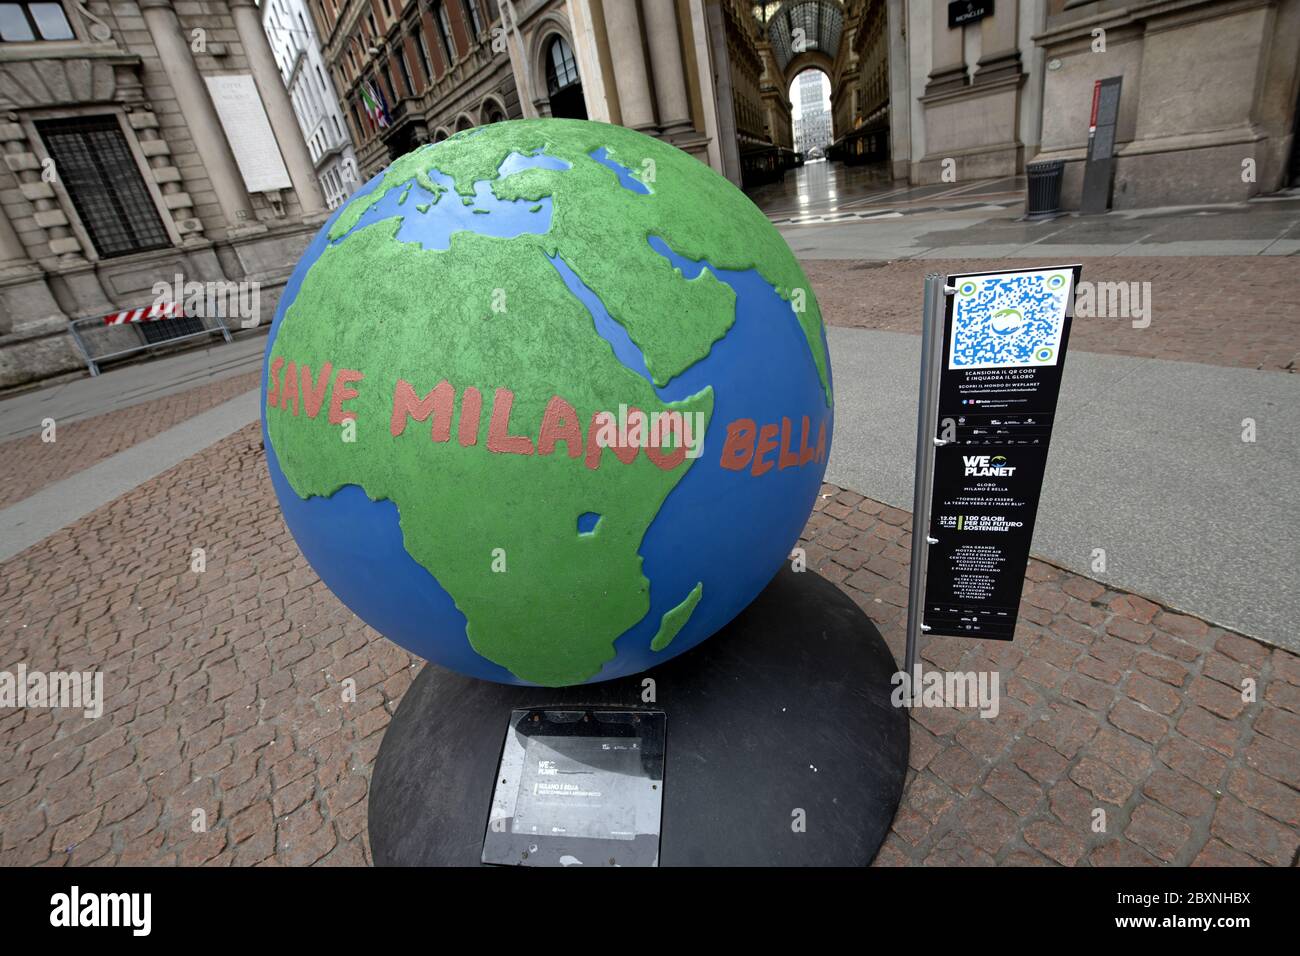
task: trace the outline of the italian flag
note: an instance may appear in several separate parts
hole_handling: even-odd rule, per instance
[[[387,127],[388,121],[383,108],[380,104],[378,98],[373,92],[368,82],[361,85],[360,92],[363,106],[374,125],[381,129]]]

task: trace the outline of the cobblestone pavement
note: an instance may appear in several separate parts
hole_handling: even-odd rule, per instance
[[[278,515],[254,424],[0,565],[0,670],[103,670],[106,700],[103,717],[88,721],[77,710],[0,710],[0,864],[360,864],[368,861],[365,824],[368,777],[385,727],[419,663],[346,612],[307,567]],[[1292,863],[1300,814],[1300,665],[1298,658],[1035,561],[1031,563],[1018,639],[1009,645],[932,638],[922,655],[933,667],[999,670],[1004,691],[1000,716],[986,720],[969,711],[919,709],[913,714],[910,786],[878,863]],[[828,485],[806,532],[809,566],[838,582],[875,620],[897,656],[901,651],[910,523],[908,514]],[[1243,704],[1238,684],[1246,676],[1258,681],[1258,700]],[[1090,829],[1097,808],[1107,811],[1105,832]],[[194,548],[204,548],[205,571],[193,571]],[[356,701],[344,701],[343,681],[355,679]]]
[[[999,715],[985,719],[972,710],[914,708],[907,792],[876,864],[1013,865],[1294,864],[1300,831],[1300,658],[1035,560],[1029,566],[1014,643],[935,637],[922,642],[921,659],[942,671],[998,671],[1003,692]],[[839,584],[877,624],[898,660],[903,655],[911,515],[828,484],[804,534],[808,565]],[[1256,684],[1256,700],[1243,702],[1242,682],[1249,678]],[[1104,829],[1093,830],[1098,810],[1104,811]]]
[[[0,443],[0,509],[23,499],[47,486],[83,470],[114,454],[150,438],[227,400],[257,387],[261,374],[260,370],[235,376],[175,394],[65,424],[56,422],[55,442],[43,442],[40,432]]]
[[[0,863],[342,863],[366,863],[365,800],[369,772],[391,709],[410,683],[414,659],[367,629],[338,603],[307,567],[279,516],[267,475],[258,426],[253,424],[0,566],[0,669],[103,669],[106,706],[101,719],[85,720],[80,712],[31,709],[0,714]],[[356,683],[356,702],[343,703],[341,682],[350,676]],[[194,548],[205,549],[206,571],[192,571]],[[206,833],[191,829],[198,808],[206,812]]]
[[[1113,257],[1080,259],[1085,282],[1150,282],[1151,318],[1149,328],[1133,328],[1131,319],[1093,318],[1074,321],[1070,349],[1237,367],[1295,371],[1300,353],[1300,340],[1295,331],[1300,321],[1300,308],[1294,299],[1297,270],[1287,259],[1240,257]],[[924,275],[933,272],[985,271],[1041,266],[1042,259],[981,259],[957,260],[908,260],[891,262],[801,259],[827,323],[835,325],[919,333]]]

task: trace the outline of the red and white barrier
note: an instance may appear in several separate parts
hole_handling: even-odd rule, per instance
[[[141,307],[107,315],[103,319],[105,325],[118,325],[139,322],[156,321],[169,318],[183,316],[183,309],[180,304],[173,302],[164,302],[145,307]]]

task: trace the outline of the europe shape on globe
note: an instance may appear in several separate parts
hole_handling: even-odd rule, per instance
[[[646,135],[604,123],[548,119],[493,124],[414,150],[356,192],[315,237],[287,284],[271,328],[265,358],[263,430],[270,473],[288,528],[321,580],[367,624],[416,655],[469,675],[501,682],[558,686],[631,675],[699,644],[745,608],[789,558],[820,489],[832,431],[832,387],[822,318],[800,266],[777,231],[738,189],[697,159]]]

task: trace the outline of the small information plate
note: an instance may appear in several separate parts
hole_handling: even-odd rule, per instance
[[[1057,406],[1073,311],[1073,294],[1080,277],[1080,266],[1063,267],[948,276],[947,283],[955,290],[947,302],[938,393],[938,422],[930,512],[930,542],[924,597],[923,621],[929,634],[1012,640]]]
[[[490,864],[541,866],[657,866],[662,802],[666,718],[664,712],[592,709],[520,709],[512,711],[499,765],[481,860]]]
[[[948,4],[948,27],[953,29],[977,22],[993,13],[993,0],[951,0]]]

